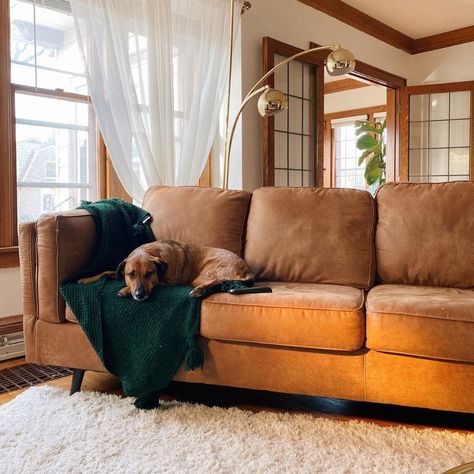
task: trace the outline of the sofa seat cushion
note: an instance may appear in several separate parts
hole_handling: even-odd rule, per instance
[[[203,301],[201,312],[201,335],[207,339],[238,341],[252,343],[326,350],[353,351],[362,348],[365,338],[364,291],[351,287],[323,284],[270,282],[260,282],[255,286],[271,286],[273,293],[234,295],[226,293],[215,294]]]
[[[371,289],[367,298],[367,348],[379,351],[433,358],[469,362],[474,362],[474,290],[436,287],[384,284]]]

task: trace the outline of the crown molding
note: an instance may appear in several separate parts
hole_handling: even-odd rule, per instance
[[[404,51],[410,54],[416,54],[448,47],[474,41],[474,25],[417,39],[414,39],[365,13],[347,4],[341,0],[298,0],[298,1],[341,21],[359,30],[388,44]]]

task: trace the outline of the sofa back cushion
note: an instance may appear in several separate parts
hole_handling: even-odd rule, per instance
[[[366,289],[372,285],[375,271],[373,233],[375,226],[375,205],[372,197],[368,192],[349,189],[299,188],[276,188],[266,187],[254,192],[248,220],[246,242],[245,259],[259,280],[337,284]]]
[[[378,212],[378,222],[376,232],[376,247],[378,276],[383,282],[392,283],[465,288],[474,287],[474,182],[453,182],[451,183],[423,184],[393,183],[387,184],[380,188],[376,197]]]
[[[239,255],[243,254],[243,237],[251,194],[245,191],[234,191],[211,188],[154,186],[147,191],[144,198],[143,208],[151,214],[152,218],[151,226],[157,240],[168,239],[176,240],[195,245],[215,247],[227,249]]]

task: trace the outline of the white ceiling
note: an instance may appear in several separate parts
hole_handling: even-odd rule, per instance
[[[397,30],[415,39],[474,25],[474,0],[390,0],[389,2],[381,0],[344,0],[344,2],[371,16]]]

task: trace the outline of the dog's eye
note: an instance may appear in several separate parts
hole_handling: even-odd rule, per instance
[[[151,271],[147,271],[145,274],[145,278],[147,278],[151,277],[151,275],[155,272]]]
[[[136,274],[136,273],[134,270],[132,271],[127,274],[129,278],[135,278]]]

